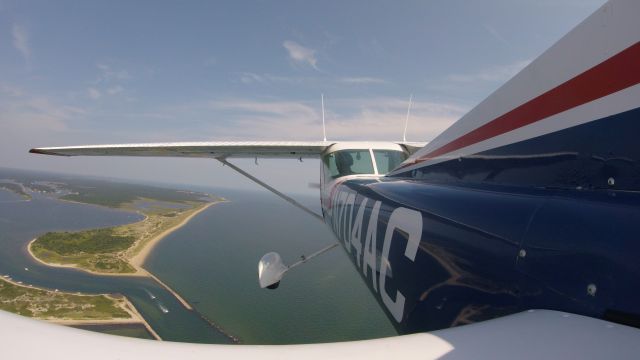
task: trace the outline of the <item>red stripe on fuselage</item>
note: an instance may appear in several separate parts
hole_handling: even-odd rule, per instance
[[[464,135],[406,165],[410,166],[431,159],[494,137],[533,123],[640,83],[640,41],[601,63],[554,88]]]

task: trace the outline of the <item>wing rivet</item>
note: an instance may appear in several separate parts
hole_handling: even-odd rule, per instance
[[[518,254],[519,257],[521,258],[525,258],[527,253],[526,254],[526,250],[525,249],[521,249]]]
[[[613,177],[609,177],[611,178],[608,178],[607,182],[609,186],[614,186],[615,184],[615,179]]]
[[[595,284],[592,283],[587,286],[587,291],[588,295],[593,296],[595,296],[597,291],[597,288]]]

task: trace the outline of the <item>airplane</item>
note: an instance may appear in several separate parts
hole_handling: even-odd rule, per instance
[[[640,353],[640,248],[636,230],[640,219],[640,146],[636,146],[640,125],[640,2],[633,0],[610,0],[429,144],[399,142],[203,142],[101,145],[33,148],[31,153],[64,156],[134,156],[214,158],[327,224],[400,334],[413,334],[392,338],[333,344],[284,346],[228,346],[155,343],[59,329],[8,314],[0,313],[0,338],[10,338],[9,346],[23,346],[32,332],[46,336],[41,355],[56,350],[100,358],[141,356],[195,358],[210,356],[232,356],[342,358],[356,356],[372,358],[419,356],[426,358],[637,358]],[[321,216],[230,162],[234,158],[320,158],[320,186]],[[259,284],[266,288],[276,288],[288,270],[327,250],[330,246],[287,267],[276,252],[264,255],[259,264]],[[61,348],[62,340],[81,344],[73,349]],[[92,347],[108,347],[110,351],[96,355]]]

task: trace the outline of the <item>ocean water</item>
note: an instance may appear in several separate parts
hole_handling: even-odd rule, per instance
[[[0,191],[0,275],[9,274],[16,280],[46,288],[94,293],[114,292],[125,294],[164,340],[212,343],[230,343],[229,339],[208,323],[214,323],[246,344],[275,344],[312,343],[364,339],[396,335],[395,330],[371,295],[341,247],[312,260],[288,273],[277,290],[260,289],[257,280],[257,262],[265,252],[278,251],[286,263],[291,263],[333,242],[333,237],[324,224],[268,193],[208,190],[231,201],[211,207],[159,243],[146,261],[145,267],[183,296],[197,311],[188,311],[169,293],[151,279],[131,277],[101,277],[70,269],[51,268],[34,262],[26,251],[26,243],[45,231],[81,229],[116,225],[138,221],[141,217],[137,214],[93,206],[63,202],[35,194],[33,201],[21,201],[19,197],[6,191]],[[318,200],[314,198],[300,199],[317,208]],[[125,334],[110,328],[104,332]]]
[[[342,248],[337,248],[290,271],[276,290],[260,289],[257,278],[257,264],[262,255],[271,251],[279,252],[286,264],[290,264],[298,260],[301,255],[307,255],[335,241],[326,225],[268,193],[253,192],[220,194],[231,201],[213,206],[182,228],[163,240],[147,260],[145,266],[191,302],[197,310],[245,343],[256,344],[280,344],[342,341],[391,336],[396,334],[391,324],[373,298]],[[315,198],[300,198],[307,206],[319,208],[319,200]]]

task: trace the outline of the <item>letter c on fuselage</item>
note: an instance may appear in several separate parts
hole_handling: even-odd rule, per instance
[[[380,267],[379,283],[380,295],[384,304],[397,322],[401,322],[403,317],[405,301],[405,297],[398,289],[396,292],[395,301],[391,299],[385,287],[387,272],[390,264],[388,258],[394,231],[399,230],[405,232],[408,236],[407,242],[404,255],[410,260],[414,261],[416,256],[422,233],[422,217],[421,212],[401,207],[394,210],[391,215],[386,230],[384,240],[382,257]]]

